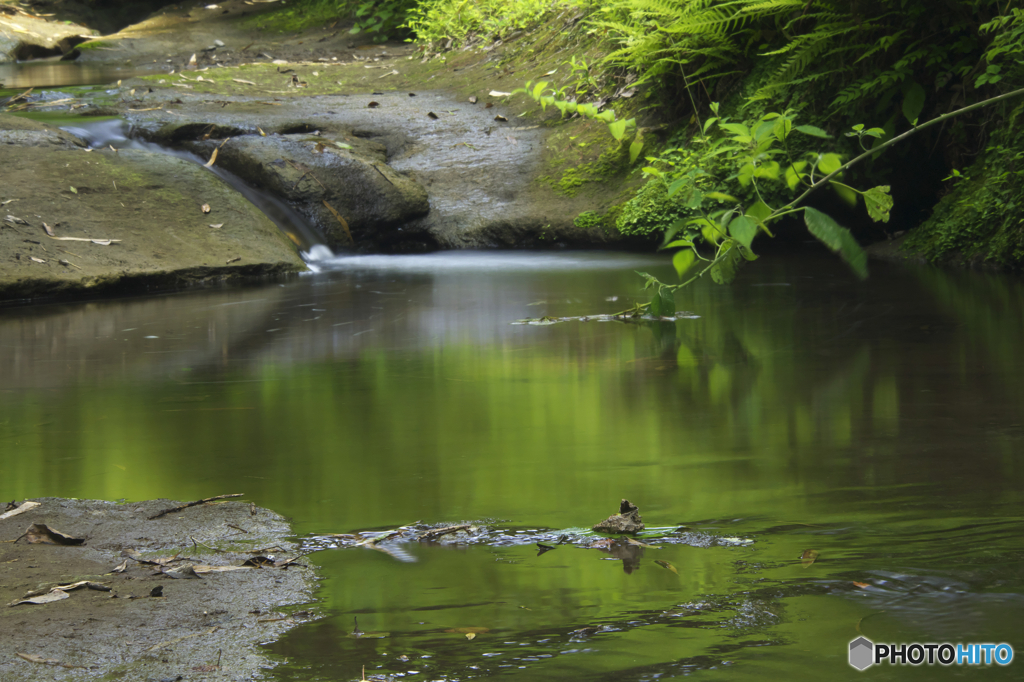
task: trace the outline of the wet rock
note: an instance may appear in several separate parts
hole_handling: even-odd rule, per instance
[[[616,534],[619,533],[636,533],[645,529],[638,507],[627,500],[623,499],[620,504],[620,513],[611,516],[592,527],[595,532],[610,533]]]
[[[295,247],[263,213],[217,177],[185,159],[138,150],[99,149],[86,154],[81,140],[56,128],[11,116],[0,116],[0,151],[4,163],[3,212],[24,220],[0,222],[0,303],[44,297],[163,290],[232,279],[258,277],[304,269]],[[58,241],[47,235],[43,223],[58,237],[73,237],[80,241]],[[210,204],[212,214],[202,214],[201,204]],[[210,223],[224,224],[213,230]]]
[[[76,45],[87,40],[86,36],[91,36],[97,33],[91,29],[73,23],[53,22],[18,11],[12,14],[0,11],[0,62],[31,59],[66,54]]]
[[[217,164],[251,183],[291,202],[319,225],[329,245],[334,248],[351,247],[349,232],[357,247],[385,248],[394,241],[396,229],[413,219],[426,215],[429,210],[427,192],[414,180],[383,163],[383,151],[361,150],[345,142],[339,143],[354,148],[343,148],[333,137],[304,134],[249,136],[234,137],[218,150]],[[195,143],[207,157],[220,142]]]
[[[87,147],[86,143],[74,135],[58,128],[28,119],[8,114],[0,114],[0,145],[13,145],[35,147],[55,147],[66,148]]]

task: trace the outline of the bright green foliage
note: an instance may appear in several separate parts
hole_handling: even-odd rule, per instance
[[[255,21],[256,26],[266,30],[275,29],[283,32],[300,30],[342,19],[353,19],[352,33],[371,33],[378,42],[408,33],[403,27],[409,14],[417,5],[417,0],[298,0],[275,11],[260,15]]]
[[[471,42],[475,37],[496,38],[541,24],[555,13],[582,3],[571,0],[516,0],[512,2],[505,0],[419,0],[409,13],[405,26],[415,34],[419,42],[438,48],[446,48],[450,42],[453,46]]]

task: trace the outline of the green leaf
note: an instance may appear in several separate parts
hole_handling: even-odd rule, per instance
[[[742,186],[745,187],[749,186],[755,173],[755,168],[752,163],[748,163],[741,167],[737,175],[737,179]]]
[[[720,284],[729,284],[734,281],[743,259],[740,250],[735,242],[731,242],[724,246],[718,261],[711,267],[711,276],[714,282]]]
[[[760,223],[764,222],[772,215],[773,211],[764,201],[759,200],[746,209],[745,214]]]
[[[713,124],[719,120],[717,117],[713,117],[705,121],[702,132],[706,134],[708,130]]]
[[[888,222],[890,217],[890,211],[893,206],[893,199],[890,194],[890,186],[876,186],[863,193],[866,206],[870,216],[875,222]]]
[[[673,240],[666,244],[660,248],[680,248],[685,247],[689,248],[694,246],[692,242],[688,240],[682,239]]]
[[[912,82],[905,92],[902,107],[903,114],[912,125],[916,126],[918,118],[925,104],[926,94],[924,89],[918,82]]]
[[[756,221],[746,216],[741,216],[732,220],[729,224],[728,230],[730,235],[745,247],[749,249],[754,238],[758,231],[758,226]]]
[[[675,269],[680,280],[682,279],[684,274],[692,267],[695,262],[696,258],[694,251],[690,248],[686,248],[675,253],[672,260]]]
[[[597,119],[610,124],[615,121],[615,113],[611,109],[606,111],[602,112],[596,116]]]
[[[532,98],[539,101],[544,90],[547,87],[548,83],[547,81],[539,81],[533,88],[531,94]]]
[[[780,172],[780,167],[778,163],[774,161],[770,161],[757,167],[755,171],[755,177],[761,178],[765,178],[773,180],[777,180]]]
[[[831,153],[821,155],[818,165],[818,170],[825,175],[829,175],[840,169],[843,164],[839,155]]]
[[[336,141],[334,143],[338,148],[345,149],[352,149],[353,147],[349,144]]]
[[[621,141],[625,135],[626,121],[621,119],[609,124],[609,130],[611,134],[617,141]]]
[[[833,137],[825,131],[817,127],[809,125],[801,125],[794,128],[796,130],[810,136],[826,139],[830,139]]]
[[[698,190],[694,189],[689,199],[686,204],[686,207],[692,210],[698,209],[703,201],[704,195]]]
[[[846,204],[851,207],[856,207],[858,200],[858,192],[844,184],[832,181],[830,184],[832,188],[843,201]]]
[[[682,177],[677,179],[668,186],[667,191],[667,198],[671,198],[681,189],[687,184],[689,183],[690,179],[686,177]]]
[[[705,194],[706,198],[735,203],[739,200],[731,195],[720,192],[709,192]]]
[[[791,165],[787,169],[785,173],[785,179],[790,190],[794,190],[799,185],[801,181],[807,175],[802,172],[808,163],[802,161]]]
[[[649,274],[645,272],[639,271],[634,271],[640,276],[645,279],[644,290],[646,290],[653,286],[660,284],[656,278]]]
[[[651,314],[658,317],[670,317],[675,315],[675,305],[674,296],[671,290],[667,288],[662,288],[652,297],[650,309]]]
[[[631,143],[629,148],[630,160],[630,164],[634,163],[638,157],[644,146],[644,143],[638,137]]]
[[[842,258],[860,279],[865,279],[868,275],[866,254],[847,229],[841,226],[828,215],[810,207],[805,207],[805,222],[811,234]]]

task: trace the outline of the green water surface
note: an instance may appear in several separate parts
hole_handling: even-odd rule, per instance
[[[187,500],[234,492],[288,516],[300,536],[468,521],[499,531],[492,541],[457,546],[407,545],[413,563],[365,549],[328,549],[309,556],[323,571],[318,619],[269,646],[282,665],[269,674],[280,680],[355,680],[362,674],[419,680],[657,680],[689,675],[706,680],[1020,678],[1020,661],[1005,667],[874,667],[861,674],[847,665],[847,643],[861,634],[877,642],[1006,642],[1024,652],[1024,465],[1024,288],[1012,278],[875,264],[869,281],[858,282],[828,255],[763,258],[728,288],[701,282],[676,297],[688,316],[671,323],[572,322],[542,327],[509,324],[518,318],[617,312],[644,298],[635,269],[671,276],[664,259],[622,254],[463,254],[338,259],[323,273],[265,286],[0,311],[0,499],[57,496],[136,500],[162,497]],[[543,553],[515,536],[588,527],[616,511],[623,496],[638,504],[651,532],[632,563],[578,544]],[[677,543],[681,526],[712,546]],[[361,631],[390,633],[386,639],[350,637],[356,617]]]

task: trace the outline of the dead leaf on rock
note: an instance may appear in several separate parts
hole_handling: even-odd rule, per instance
[[[509,97],[513,93],[493,90],[489,92],[489,96],[496,97]]]
[[[465,635],[467,640],[472,640],[476,638],[476,633],[468,633]]]
[[[67,592],[55,588],[45,594],[24,599],[12,601],[7,605],[11,607],[22,604],[44,604],[62,600],[69,598],[70,596]]]
[[[72,193],[77,194],[78,192],[77,188],[73,187],[75,186],[70,186],[69,188]]]
[[[161,573],[169,577],[176,579],[202,579],[202,578],[191,565],[187,565],[171,569],[165,567],[161,567]]]
[[[30,225],[27,221],[9,214],[5,217],[5,220],[14,224],[25,225]]]
[[[496,121],[503,122],[508,122],[507,118],[499,114],[495,116],[494,120]]]
[[[128,561],[127,559],[111,570],[111,573],[122,573],[127,570],[128,565]]]
[[[28,511],[34,508],[41,506],[41,503],[33,501],[24,501],[21,505],[2,514],[0,514],[0,520],[4,520]]]
[[[167,557],[152,559],[143,558],[139,552],[131,549],[126,549],[121,552],[122,556],[132,559],[140,563],[159,566],[165,566],[180,560],[178,555],[174,555],[173,557]]]
[[[235,257],[225,261],[225,264],[230,264],[241,260],[241,258],[239,257]]]
[[[42,224],[44,228],[44,230],[48,236],[52,237],[56,236],[52,229],[47,223],[43,222]]]
[[[485,109],[487,109],[492,108],[494,106],[493,103],[488,102],[487,104],[486,102]]]
[[[334,207],[329,204],[326,200],[322,200],[324,204],[340,224],[348,238],[350,243],[355,244],[347,222]]]
[[[804,551],[801,556],[801,563],[804,568],[807,568],[814,564],[819,555],[819,554],[816,550],[810,549]]]
[[[214,566],[198,564],[191,567],[194,572],[200,577],[198,574],[225,572],[244,570],[249,570],[252,568],[248,566]]]
[[[376,108],[380,106],[378,102],[374,101],[370,101],[367,105],[368,108]]]
[[[432,119],[436,121],[439,117],[433,112],[428,112],[427,116]]]
[[[218,224],[209,224],[209,227],[215,229],[219,229],[223,227],[224,223],[220,223]]]
[[[206,214],[210,213],[212,209],[211,208],[209,204],[203,204],[201,207],[201,212],[205,214]],[[211,158],[215,160],[215,155]]]
[[[27,661],[40,664],[57,666],[69,669],[83,669],[87,666],[82,666],[64,663],[56,659],[47,659],[38,655],[16,652],[16,655]]]
[[[470,103],[475,104],[478,102],[478,98],[475,96],[471,96],[467,99]]]
[[[243,84],[251,85],[255,86],[257,84],[254,82],[250,81],[241,79],[237,79],[233,78],[232,80],[235,82]]]
[[[204,167],[212,167],[216,160],[219,149],[214,149],[212,154],[210,158],[206,164],[204,164]],[[208,213],[209,209],[208,205],[204,205],[204,213]]]
[[[84,543],[84,538],[77,538],[58,531],[44,524],[34,524],[25,531],[23,536],[29,544],[80,545]]]

